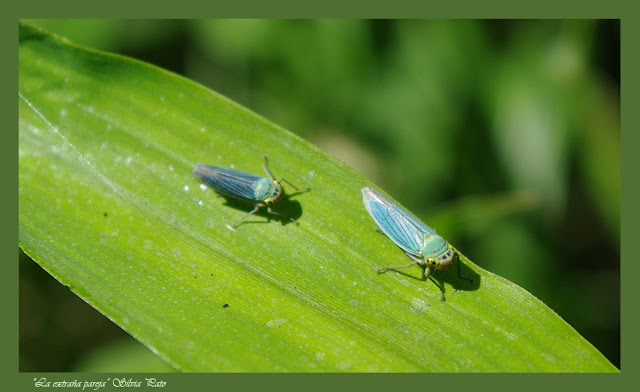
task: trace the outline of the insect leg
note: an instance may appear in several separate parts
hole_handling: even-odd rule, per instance
[[[284,178],[281,178],[277,181],[280,182],[285,182],[292,187],[297,191],[299,192],[306,191],[310,190],[310,187],[303,188],[299,188],[294,185]]]
[[[407,252],[404,252],[415,262],[406,265],[398,266],[385,267],[376,271],[378,274],[384,271],[391,269],[398,269],[410,267],[416,264],[424,265],[424,260],[418,258],[414,256]]]
[[[307,191],[311,189],[309,187],[303,188],[299,188],[294,185],[290,182],[284,178],[281,178],[277,180],[278,183],[285,182],[292,187],[297,191]],[[274,177],[267,167],[267,157],[263,155],[263,163],[262,165],[263,169],[268,176],[273,182],[274,178]]]
[[[233,224],[232,228],[234,229],[245,219],[259,210],[259,208],[265,206],[261,204],[256,204],[255,208],[253,210],[246,214]]]
[[[289,219],[293,222],[298,225],[299,224],[297,221],[290,217],[288,217],[282,214],[276,212],[272,210],[271,209],[268,205],[267,208],[268,213],[279,216],[288,218]]]
[[[415,256],[410,253],[405,251],[405,254],[417,263],[421,265],[425,265],[425,261],[422,259]],[[382,234],[384,234],[383,232]]]
[[[398,266],[392,266],[383,268],[376,271],[378,274],[384,271],[391,269],[398,269],[410,267],[418,263],[415,261],[411,263],[406,265]]]
[[[263,169],[270,179],[271,181],[272,179],[273,182],[274,178],[272,174],[267,167],[267,157],[265,156],[263,156],[263,161],[262,165]]]
[[[430,276],[431,268],[432,267],[428,266],[427,267],[425,270],[425,277],[432,281],[440,290],[441,295],[440,299],[441,301],[445,301],[444,295],[444,291],[443,287],[439,284]]]

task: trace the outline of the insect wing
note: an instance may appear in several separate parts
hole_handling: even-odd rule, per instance
[[[413,217],[411,215],[374,189],[365,187],[362,190],[364,205],[370,215],[383,232],[397,245],[404,250],[412,254],[422,256],[425,235],[436,235],[434,231]]]
[[[198,163],[193,172],[194,177],[204,184],[225,195],[236,198],[251,201],[262,201],[262,195],[258,195],[259,191],[262,187],[258,185],[271,181],[263,177],[235,170]]]

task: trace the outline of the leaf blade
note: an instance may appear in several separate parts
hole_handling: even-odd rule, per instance
[[[460,286],[451,270],[439,275],[447,285],[447,302],[439,303],[437,287],[419,280],[423,272],[416,268],[403,274],[376,275],[374,269],[405,260],[400,250],[377,233],[360,200],[360,188],[372,185],[352,170],[293,135],[223,97],[189,81],[137,61],[80,48],[22,24],[20,28],[20,247],[43,267],[82,298],[178,368],[187,371],[612,371],[618,370],[556,314],[524,290],[476,266],[463,257],[466,269],[478,276],[474,287]],[[268,155],[274,175],[313,189],[294,197],[280,208],[300,215],[300,227],[276,220],[260,225],[262,215],[232,232],[225,227],[247,211],[201,188],[190,173],[197,161],[259,174],[262,155]]]

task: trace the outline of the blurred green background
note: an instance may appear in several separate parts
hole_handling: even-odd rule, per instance
[[[243,105],[337,157],[383,188],[481,267],[513,281],[545,302],[619,367],[620,363],[620,28],[619,20],[506,20],[502,21],[438,20],[31,20],[27,21],[84,46],[134,57],[193,79]],[[20,371],[166,371],[172,368],[48,275],[22,252],[20,256]]]

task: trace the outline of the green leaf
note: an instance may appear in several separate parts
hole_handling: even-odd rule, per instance
[[[59,281],[173,365],[184,371],[296,371],[421,372],[498,371],[609,372],[618,370],[555,313],[523,289],[474,265],[463,256],[462,275],[475,279],[472,285],[458,278],[455,268],[434,274],[445,287],[446,302],[440,302],[438,288],[424,279],[418,267],[376,275],[377,268],[409,262],[400,249],[378,233],[362,205],[360,187],[373,185],[352,170],[306,142],[214,92],[178,76],[134,60],[81,48],[21,23],[19,53],[19,240],[23,250]],[[299,227],[285,219],[270,219],[263,211],[233,231],[226,227],[253,207],[229,201],[198,184],[191,173],[197,161],[261,174],[261,155],[269,156],[269,170],[299,186],[311,186],[311,191],[292,195],[273,209],[299,220]]]

